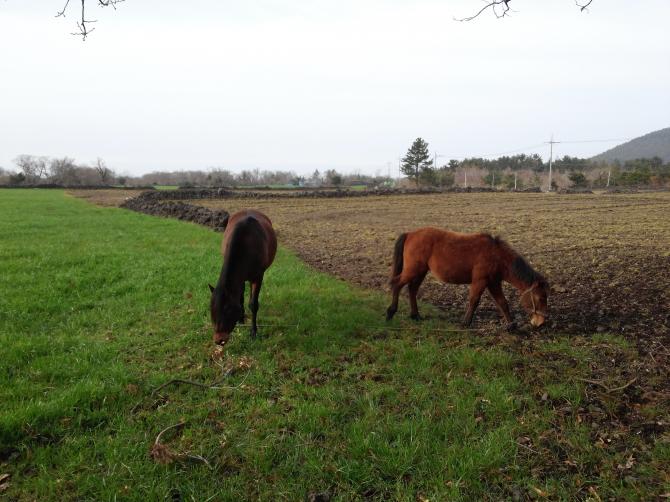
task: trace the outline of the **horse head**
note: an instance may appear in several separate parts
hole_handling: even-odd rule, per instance
[[[214,329],[213,340],[215,344],[223,346],[228,341],[233,330],[236,324],[242,315],[243,309],[239,302],[239,296],[236,300],[229,297],[222,288],[209,285],[211,293],[210,308],[211,318]]]
[[[544,324],[548,314],[547,301],[549,286],[545,278],[537,272],[520,256],[516,256],[513,261],[511,267],[513,274],[517,280],[517,288],[525,287],[520,296],[520,301],[521,305],[530,316],[530,323],[533,327],[538,328]]]
[[[521,306],[525,309],[530,316],[530,323],[533,327],[538,328],[544,324],[548,315],[547,301],[549,288],[548,283],[543,278],[538,278],[532,283],[530,287],[523,292],[520,297]]]

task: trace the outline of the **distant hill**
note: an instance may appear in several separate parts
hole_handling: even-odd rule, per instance
[[[650,158],[656,156],[662,158],[664,163],[670,163],[670,128],[665,128],[634,139],[628,142],[624,143],[593,157],[593,160],[600,161],[611,161],[618,160],[622,162],[640,158]]]

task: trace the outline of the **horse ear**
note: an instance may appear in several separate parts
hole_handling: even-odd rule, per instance
[[[210,291],[213,293],[215,289],[211,284],[208,284]]]

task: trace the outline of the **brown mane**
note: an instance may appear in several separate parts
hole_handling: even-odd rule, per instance
[[[512,275],[520,281],[529,286],[536,282],[543,283],[547,282],[543,275],[538,272],[529,264],[525,258],[514,249],[504,240],[499,236],[493,236],[489,234],[482,234],[487,236],[498,247],[501,252],[503,259],[507,264]]]

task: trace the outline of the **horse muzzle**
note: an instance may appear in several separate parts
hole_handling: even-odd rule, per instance
[[[215,332],[213,336],[213,340],[216,345],[222,346],[226,344],[230,338],[230,333]]]
[[[531,316],[530,323],[534,328],[538,328],[540,327],[544,324],[546,320],[545,316],[537,313],[535,313]]]

